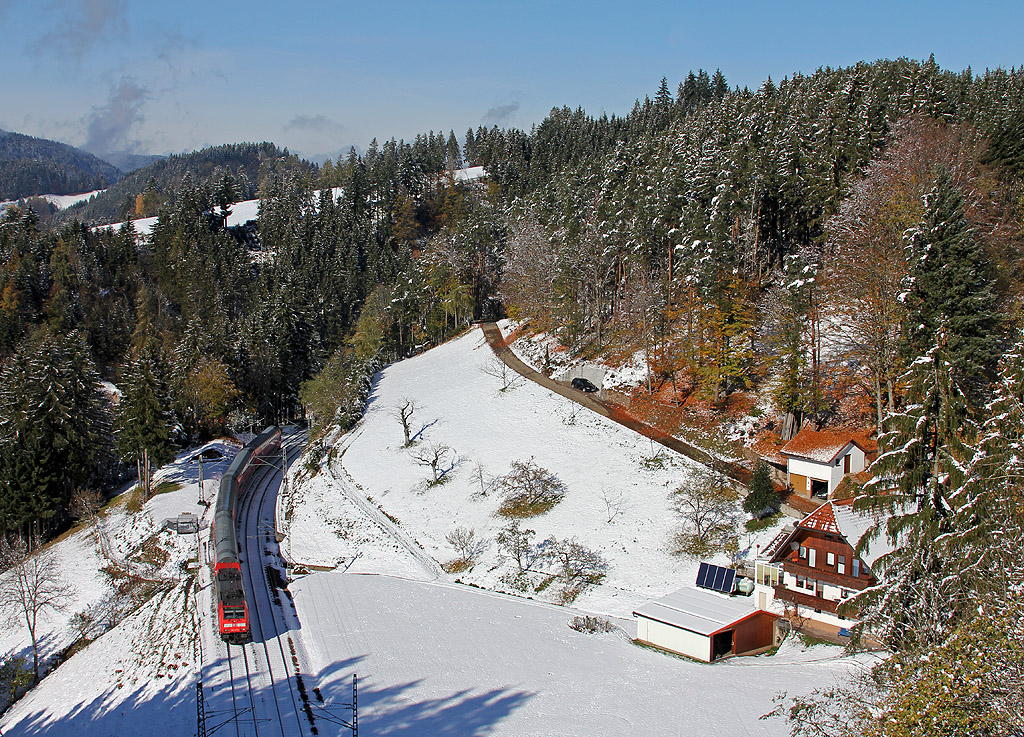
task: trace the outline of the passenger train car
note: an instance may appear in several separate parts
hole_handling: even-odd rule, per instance
[[[244,594],[236,532],[235,514],[241,495],[246,493],[248,481],[261,462],[277,460],[281,447],[281,432],[279,427],[270,426],[245,446],[233,460],[221,481],[216,503],[212,536],[214,552],[214,592],[217,605],[219,631],[222,639],[231,644],[242,644],[250,640],[249,614]]]

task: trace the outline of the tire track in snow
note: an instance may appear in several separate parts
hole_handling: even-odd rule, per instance
[[[337,458],[329,461],[328,468],[332,476],[348,499],[387,534],[413,556],[423,569],[433,581],[447,578],[439,563],[425,552],[419,544],[397,525],[375,504],[366,497],[358,483],[349,474],[343,464],[344,456],[350,446],[360,433],[356,432],[338,453]]]

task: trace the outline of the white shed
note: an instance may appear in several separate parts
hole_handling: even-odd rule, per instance
[[[787,459],[787,482],[799,496],[830,498],[845,475],[863,472],[868,464],[868,449],[863,438],[849,431],[816,431],[806,426],[778,452]]]
[[[638,622],[637,640],[705,662],[711,662],[725,656],[755,653],[772,647],[776,642],[776,614],[754,608],[752,600],[746,597],[731,597],[704,589],[683,588],[656,601],[645,605],[633,612]]]

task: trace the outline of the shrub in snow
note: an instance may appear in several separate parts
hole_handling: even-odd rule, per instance
[[[537,465],[532,458],[527,461],[513,461],[511,471],[495,480],[495,486],[504,497],[498,513],[509,518],[525,518],[539,515],[550,510],[564,498],[566,488],[563,482],[553,473]]]
[[[446,535],[446,540],[455,550],[460,557],[444,566],[445,570],[450,573],[456,573],[470,569],[476,559],[483,552],[487,545],[487,541],[476,537],[475,529],[456,527]]]
[[[569,626],[573,630],[584,633],[591,634],[601,633],[614,631],[615,627],[609,620],[598,617],[586,615],[587,616],[576,616],[570,621]]]

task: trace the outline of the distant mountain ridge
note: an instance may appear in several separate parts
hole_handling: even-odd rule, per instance
[[[117,167],[89,153],[60,142],[30,136],[14,132],[0,131],[0,200],[14,200],[42,194],[67,195],[106,188],[121,179],[121,172]]]

